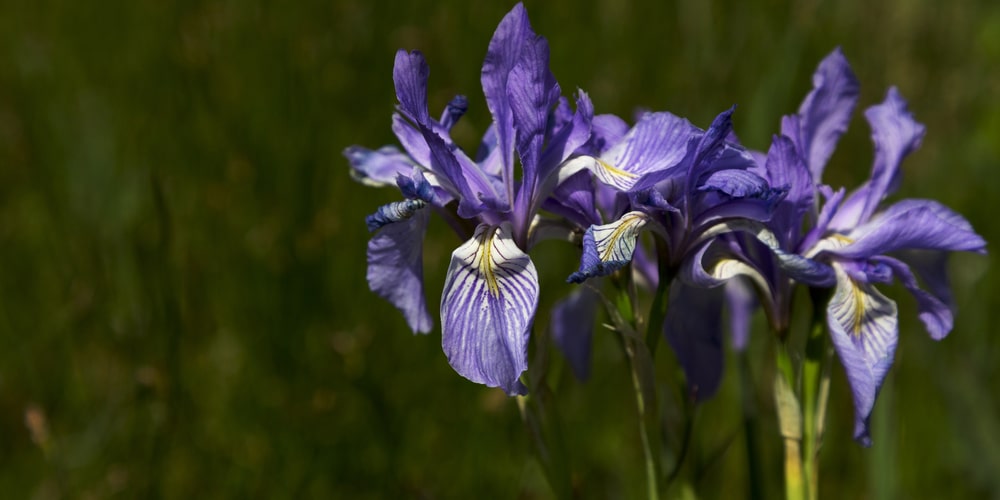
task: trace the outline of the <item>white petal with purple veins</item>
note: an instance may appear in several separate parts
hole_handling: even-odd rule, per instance
[[[527,389],[518,379],[527,368],[527,347],[538,298],[538,282],[536,269],[529,257],[514,244],[510,223],[504,223],[499,226],[480,225],[472,238],[453,252],[441,301],[441,315],[443,334],[442,345],[450,364],[458,373],[472,381],[492,387],[501,387],[510,395],[525,394]]]

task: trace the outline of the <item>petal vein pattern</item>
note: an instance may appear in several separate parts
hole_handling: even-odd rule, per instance
[[[865,446],[870,445],[868,422],[878,393],[892,363],[898,335],[897,305],[870,284],[853,280],[840,264],[834,263],[837,275],[837,288],[827,307],[827,321],[835,348],[844,366],[854,396],[855,410],[855,439]]]
[[[499,226],[480,225],[472,238],[453,252],[442,297],[441,310],[443,333],[442,345],[450,364],[458,373],[472,381],[492,387],[502,387],[509,395],[526,394],[526,388],[518,379],[527,367],[527,344],[538,298],[538,282],[536,269],[530,258],[515,245],[510,224],[504,223]]]

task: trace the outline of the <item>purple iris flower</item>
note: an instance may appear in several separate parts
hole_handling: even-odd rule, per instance
[[[761,171],[751,154],[732,139],[731,109],[718,115],[709,128],[704,131],[669,113],[648,113],[614,145],[599,155],[583,155],[567,162],[567,172],[576,169],[589,171],[604,185],[616,190],[617,221],[591,225],[583,237],[583,254],[579,269],[569,277],[569,281],[579,283],[591,278],[610,274],[633,262],[654,285],[660,279],[670,279],[657,274],[662,268],[672,275],[679,273],[691,258],[700,258],[713,241],[732,231],[750,232],[777,250],[776,238],[762,226],[785,196],[788,186],[771,183],[757,173]],[[681,278],[670,284],[668,313],[664,320],[664,334],[677,353],[695,397],[702,399],[714,393],[720,380],[721,354],[721,295],[717,290],[703,290],[705,283]],[[656,257],[651,259],[639,244],[640,232],[651,231],[657,242]],[[782,253],[781,264],[786,267],[815,266],[799,256]],[[707,284],[714,287],[723,282],[721,275]],[[733,272],[732,266],[721,272]]]
[[[585,93],[578,92],[574,113],[548,67],[549,51],[546,39],[533,33],[523,5],[518,4],[502,19],[491,41],[482,69],[482,86],[493,120],[474,159],[457,147],[448,132],[469,105],[461,96],[450,103],[439,120],[432,119],[427,110],[428,67],[420,52],[397,52],[393,74],[399,106],[393,117],[393,129],[404,151],[389,146],[374,151],[355,146],[345,150],[356,178],[370,185],[397,185],[406,199],[384,206],[368,218],[369,229],[376,232],[368,244],[368,281],[371,289],[401,310],[413,332],[429,333],[433,323],[424,300],[421,252],[429,211],[439,212],[466,241],[452,253],[441,301],[442,345],[451,366],[469,380],[505,390],[509,394],[524,394],[528,389],[518,380],[527,367],[527,344],[538,301],[539,286],[536,269],[526,251],[549,233],[537,213],[545,204],[585,221],[593,217],[593,192],[589,195],[572,172],[563,174],[560,166],[573,152],[591,150],[592,105]],[[520,165],[520,175],[515,175],[515,152]]]
[[[875,156],[870,179],[845,199],[845,189],[834,191],[821,183],[822,173],[857,104],[859,85],[841,51],[837,49],[822,61],[813,77],[813,87],[796,114],[782,119],[782,134],[775,137],[765,163],[769,180],[789,184],[789,193],[768,223],[782,251],[801,255],[830,270],[833,276],[817,268],[803,276],[784,274],[762,253],[740,241],[726,257],[740,262],[746,273],[760,284],[774,328],[787,328],[792,281],[814,286],[836,287],[825,311],[834,346],[844,366],[855,401],[855,438],[865,446],[870,445],[868,423],[876,396],[891,365],[898,338],[897,305],[873,286],[898,279],[916,299],[920,318],[933,339],[942,339],[953,327],[953,306],[946,279],[944,252],[965,250],[985,254],[985,242],[963,217],[933,200],[903,200],[882,208],[882,201],[897,189],[901,180],[900,164],[905,157],[919,147],[926,129],[909,112],[905,101],[894,87],[889,89],[884,102],[866,109],[865,116],[871,127]],[[913,259],[909,250],[935,254],[932,259]],[[921,276],[930,291],[921,288],[913,269]],[[821,194],[826,200],[821,210],[816,208]],[[694,274],[704,274],[701,265]]]

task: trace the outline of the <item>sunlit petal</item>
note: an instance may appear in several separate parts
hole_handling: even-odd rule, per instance
[[[510,395],[525,394],[527,389],[518,379],[527,368],[527,347],[538,298],[538,281],[535,267],[528,256],[515,245],[509,223],[498,226],[480,225],[472,238],[453,252],[441,301],[441,317],[443,333],[442,345],[450,364],[458,373],[472,381],[492,387],[501,387]]]
[[[898,338],[897,307],[895,303],[883,295],[870,284],[853,280],[838,264],[834,264],[837,274],[837,288],[827,307],[827,320],[833,343],[844,367],[854,396],[855,412],[855,439],[867,447],[871,442],[868,427],[868,422],[878,393],[892,362]]]
[[[640,212],[628,212],[617,221],[603,225],[594,225],[587,229],[583,241],[583,252],[579,269],[568,278],[569,282],[580,283],[592,277],[608,275],[628,264],[631,260],[637,244],[639,234],[646,225],[652,222],[647,214]]]

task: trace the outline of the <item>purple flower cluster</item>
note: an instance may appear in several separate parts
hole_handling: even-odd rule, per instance
[[[721,376],[721,308],[728,302],[736,331],[746,331],[751,301],[746,284],[751,283],[775,330],[787,329],[793,285],[833,289],[827,308],[829,330],[855,396],[858,440],[867,440],[867,418],[892,359],[898,333],[895,304],[873,286],[898,279],[917,298],[921,318],[934,339],[946,336],[954,321],[941,253],[956,250],[984,252],[985,242],[960,215],[931,200],[904,200],[882,209],[882,201],[900,185],[900,161],[919,146],[925,128],[914,120],[897,91],[891,88],[884,102],[866,110],[876,148],[871,178],[848,196],[821,183],[821,174],[857,102],[858,84],[839,49],[825,59],[814,76],[814,87],[796,114],[784,118],[767,155],[741,147],[732,130],[732,108],[719,114],[705,130],[667,112],[645,112],[632,127],[615,115],[595,115],[589,96],[579,90],[570,104],[549,69],[548,41],[534,33],[520,3],[499,24],[487,51],[480,79],[492,121],[473,156],[453,142],[449,132],[470,105],[465,96],[454,97],[437,120],[429,114],[427,100],[428,66],[420,52],[397,52],[393,74],[398,105],[391,124],[402,149],[389,145],[373,151],[356,145],[345,150],[354,178],[371,186],[397,186],[404,200],[385,205],[369,216],[368,279],[370,288],[398,308],[415,334],[434,329],[423,291],[422,244],[430,213],[440,214],[465,242],[452,252],[440,306],[443,349],[452,367],[467,379],[519,395],[528,391],[520,379],[527,366],[527,346],[539,298],[537,271],[528,253],[538,241],[553,237],[578,243],[582,250],[579,269],[568,277],[574,284],[627,270],[652,287],[661,286],[668,304],[662,333],[677,353],[695,397],[703,398],[714,393]],[[553,310],[553,335],[578,374],[585,377],[596,299],[582,286]],[[937,252],[916,261],[901,250]],[[929,290],[918,287],[918,274]]]

